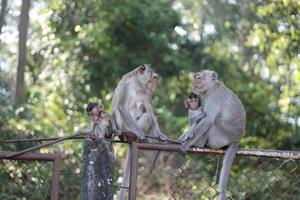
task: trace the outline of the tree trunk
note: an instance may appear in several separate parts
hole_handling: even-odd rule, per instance
[[[243,18],[242,22],[242,29],[240,32],[239,37],[238,39],[243,52],[242,54],[241,67],[245,67],[247,64],[249,67],[250,72],[254,73],[253,68],[251,68],[250,64],[252,53],[251,48],[250,48],[246,46],[247,36],[249,35],[248,31],[250,28],[250,19],[252,18],[250,10],[250,2],[246,0],[240,0],[238,1],[242,18]]]
[[[111,143],[100,139],[93,142],[94,141],[87,140],[85,141],[83,155],[83,174],[81,190],[81,200],[113,200],[113,182],[114,184],[113,174],[114,156]]]
[[[22,4],[21,11],[19,26],[19,54],[17,71],[16,86],[15,101],[18,102],[20,101],[24,98],[25,94],[25,83],[24,76],[26,61],[26,49],[27,33],[29,20],[29,16],[30,0],[22,0]]]
[[[2,32],[2,28],[5,23],[5,17],[7,4],[7,0],[2,0],[1,3],[0,19],[0,35]]]

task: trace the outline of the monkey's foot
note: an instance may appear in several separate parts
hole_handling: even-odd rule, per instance
[[[187,131],[184,133],[178,138],[179,142],[184,143],[189,139],[193,137],[193,133],[189,131]]]
[[[167,137],[165,134],[160,133],[157,138],[159,138],[157,139],[163,142],[167,141],[168,138]]]
[[[145,139],[139,139],[139,142],[142,143],[148,143],[149,142],[147,138],[143,138]]]

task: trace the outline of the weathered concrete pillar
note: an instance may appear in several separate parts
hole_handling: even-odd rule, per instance
[[[83,174],[81,190],[81,200],[113,200],[113,182],[114,184],[113,174],[114,156],[112,146],[110,142],[99,139],[94,142],[90,140],[86,140],[84,145],[83,158]]]

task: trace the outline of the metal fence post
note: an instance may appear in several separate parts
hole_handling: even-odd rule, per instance
[[[132,154],[131,159],[130,179],[129,187],[129,200],[136,200],[137,192],[137,182],[138,164],[138,144],[133,142],[130,146]]]
[[[57,156],[53,161],[53,176],[51,186],[51,200],[58,200],[59,188],[59,184],[60,170],[61,160],[61,156],[60,154],[56,154]]]

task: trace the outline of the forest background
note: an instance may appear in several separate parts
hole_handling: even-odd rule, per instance
[[[43,138],[69,135],[80,128],[85,127],[89,124],[85,109],[87,103],[101,98],[109,112],[114,89],[123,75],[143,63],[152,63],[161,77],[158,87],[153,99],[153,103],[162,131],[175,140],[188,126],[186,110],[183,105],[183,100],[191,91],[191,82],[193,73],[205,69],[211,69],[217,71],[221,80],[240,97],[247,111],[247,125],[246,134],[241,143],[242,148],[256,148],[298,150],[300,145],[299,119],[300,87],[300,2],[296,0],[257,0],[253,1],[241,0],[163,0],[155,1],[133,0],[26,0],[20,1],[2,0],[0,18],[0,126],[1,140],[17,138]],[[39,152],[61,152],[66,169],[61,169],[76,174],[81,174],[82,142],[67,142],[44,149]],[[80,191],[80,176],[61,177],[62,199],[77,199]],[[1,143],[1,151],[16,151],[36,144],[5,145]],[[116,153],[119,157],[124,157],[124,146],[118,146]],[[3,176],[0,185],[4,186],[10,178]],[[8,196],[7,191],[3,189],[0,196]],[[120,175],[120,171],[116,171],[116,176]]]

